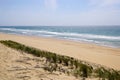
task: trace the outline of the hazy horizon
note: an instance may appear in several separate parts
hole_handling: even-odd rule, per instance
[[[0,26],[113,26],[120,26],[120,0],[0,0]]]
[[[48,27],[120,27],[120,25],[76,25],[78,26],[74,25],[70,25],[72,26],[66,25],[0,25],[0,27],[11,27],[9,26],[14,27],[28,27],[26,26],[31,27],[40,27],[42,26],[45,27],[43,26]]]

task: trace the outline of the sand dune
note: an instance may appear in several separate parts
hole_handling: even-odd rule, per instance
[[[43,59],[33,56],[32,55],[17,51],[7,47],[1,44],[0,45],[0,80],[78,80],[78,79],[72,76],[69,76],[65,74],[57,72],[51,73],[46,71],[41,67],[44,67],[44,63]]]
[[[120,70],[120,49],[111,48],[107,47],[99,46],[93,44],[85,43],[76,42],[64,40],[61,40],[49,38],[33,37],[29,36],[13,35],[0,33],[0,40],[11,40],[22,43],[23,44],[34,47],[39,49],[46,50],[48,51],[57,53],[63,55],[71,56],[77,58],[81,60],[83,60],[94,63],[106,66],[112,68],[119,70]]]

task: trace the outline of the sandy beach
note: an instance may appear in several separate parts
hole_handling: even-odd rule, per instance
[[[26,45],[34,47],[39,49],[48,51],[57,53],[58,54],[70,56],[81,60],[87,61],[93,63],[98,64],[111,68],[118,70],[120,70],[120,49],[114,48],[105,47],[96,45],[94,44],[78,42],[70,41],[66,40],[62,40],[50,38],[35,37],[31,36],[14,35],[10,34],[6,34],[0,33],[0,40],[12,40]]]
[[[65,80],[63,79],[68,80],[80,80],[78,79],[73,76],[69,76],[61,72],[62,73],[58,72],[55,72],[51,73],[47,71],[46,71],[42,68],[46,66],[45,65],[44,59],[37,57],[36,57],[32,55],[21,52],[7,47],[1,44],[0,45],[0,80]],[[92,80],[90,79],[85,79],[88,80]]]

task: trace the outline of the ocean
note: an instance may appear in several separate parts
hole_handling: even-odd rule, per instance
[[[4,33],[13,34],[27,35],[32,36],[30,35],[35,36],[47,37],[56,38],[70,40],[80,42],[84,42],[93,43],[99,45],[112,47],[116,48],[120,48],[120,26],[0,26],[0,32]]]

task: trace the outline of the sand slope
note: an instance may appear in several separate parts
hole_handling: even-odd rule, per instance
[[[76,78],[72,76],[68,76],[62,73],[60,75],[59,71],[57,74],[57,72],[53,74],[50,73],[46,71],[41,67],[44,66],[43,63],[42,59],[38,57],[32,56],[32,55],[17,51],[7,47],[1,44],[0,45],[0,80],[79,80],[77,79]]]
[[[69,41],[48,38],[44,38],[36,37],[26,36],[14,35],[4,34],[0,33],[0,40],[11,40],[16,41],[29,46],[35,47],[39,49],[45,50],[53,52],[64,55],[70,56],[83,60],[98,64],[106,66],[112,68],[119,70],[120,70],[120,49],[117,49],[105,47],[99,46],[92,44],[85,43],[81,43]]]

